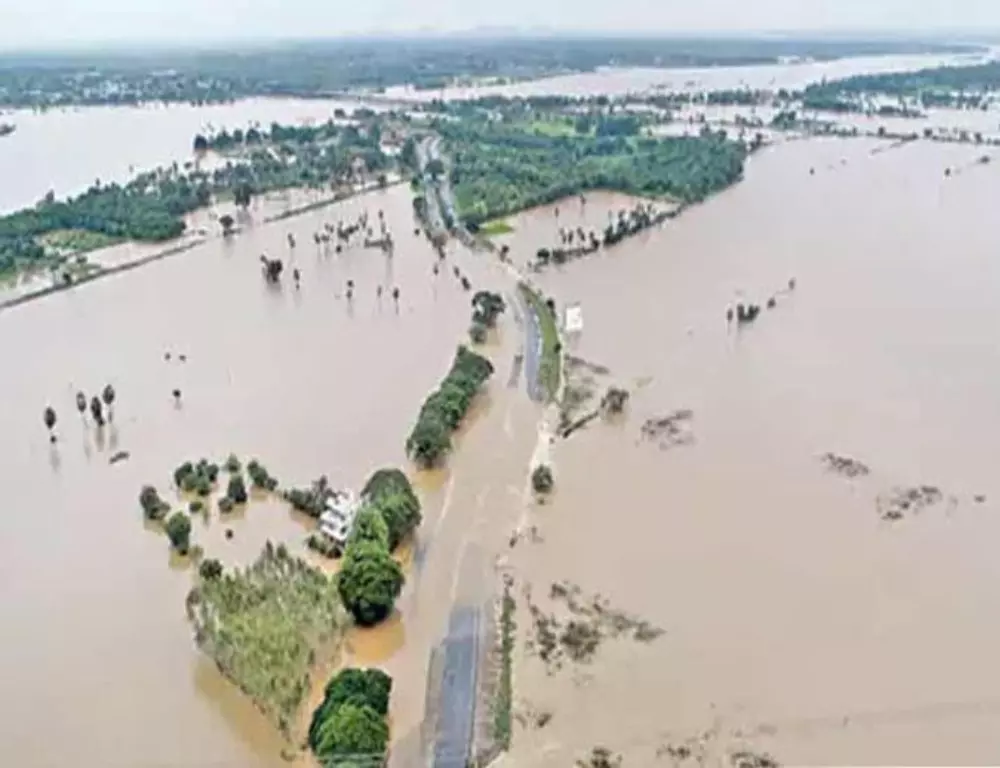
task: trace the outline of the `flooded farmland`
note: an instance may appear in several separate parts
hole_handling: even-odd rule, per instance
[[[510,765],[566,765],[603,745],[632,765],[723,760],[735,750],[767,751],[783,764],[985,762],[995,760],[1000,680],[991,661],[1000,628],[991,608],[1000,594],[992,543],[1000,532],[993,458],[1000,447],[1000,412],[993,389],[1000,361],[999,234],[985,222],[1000,181],[994,166],[976,164],[979,148],[918,143],[887,152],[867,141],[811,140],[774,146],[751,160],[744,183],[662,227],[603,253],[543,272],[539,282],[561,304],[581,302],[587,325],[569,351],[603,367],[633,391],[624,421],[593,424],[554,447],[556,496],[533,516],[543,542],[513,552],[522,641],[534,642],[515,666],[516,691],[522,716]],[[605,637],[589,663],[567,663],[555,672],[538,658],[540,623],[525,610],[530,603],[559,612],[549,586],[566,581],[665,631],[648,644]],[[531,250],[547,217],[539,211],[513,222],[512,253]],[[773,295],[776,305],[742,328],[726,322],[726,309],[741,301],[764,304]],[[657,440],[652,426],[685,412],[684,440]],[[931,503],[903,503],[899,520],[883,514],[885,500],[907,488]],[[869,473],[831,471],[826,452],[862,461]],[[587,217],[564,204],[559,218]],[[607,215],[593,206],[596,227]],[[945,166],[966,170],[945,178]]]
[[[89,765],[132,766],[156,761],[165,764],[281,765],[280,744],[264,718],[197,653],[183,608],[192,573],[171,558],[164,535],[144,527],[136,495],[145,482],[167,490],[173,466],[196,457],[258,456],[285,485],[304,485],[325,472],[335,486],[358,487],[376,466],[405,464],[402,445],[424,398],[444,374],[469,322],[469,297],[451,271],[456,265],[480,288],[497,282],[492,263],[454,252],[436,278],[431,271],[437,256],[425,238],[414,236],[409,190],[398,187],[272,225],[250,226],[229,242],[217,238],[179,256],[8,310],[0,317],[0,347],[18,374],[3,377],[4,474],[14,514],[3,516],[0,592],[8,614],[5,650],[0,669],[11,703],[0,738],[10,759],[24,766],[49,765],[84,755]],[[457,564],[472,533],[507,535],[504,515],[519,508],[534,437],[534,407],[507,382],[520,331],[510,319],[490,346],[498,374],[459,442],[464,448],[446,473],[418,478],[425,516],[399,605],[400,617],[382,631],[351,634],[345,654],[386,663],[399,685],[392,717],[402,736],[421,718],[427,655],[445,629]],[[253,502],[241,520],[195,522],[193,540],[228,565],[251,561],[267,539],[286,541],[298,552],[309,528],[282,503]],[[381,208],[398,243],[393,256],[353,247],[338,255],[316,249],[310,235],[325,223]],[[113,424],[100,434],[75,412],[74,391],[96,392],[110,381],[118,393]],[[257,258],[262,251],[280,256],[303,274],[298,292],[288,276],[278,289],[264,283]],[[56,407],[58,444],[50,449],[40,416],[46,402]],[[127,460],[110,466],[109,457],[120,449],[131,453]],[[291,256],[285,238],[291,231],[300,243]],[[344,296],[348,279],[356,283],[352,302]],[[398,312],[387,287],[400,287]],[[179,407],[173,402],[172,389],[183,391]],[[54,726],[62,738],[43,738]]]
[[[392,737],[409,755],[423,721],[428,660],[456,603],[486,600],[497,563],[514,578],[519,612],[514,691],[517,726],[508,766],[569,765],[599,745],[625,757],[625,765],[689,764],[745,749],[770,753],[783,763],[995,762],[1000,679],[991,662],[1000,631],[990,609],[999,590],[993,546],[1000,489],[991,465],[1000,443],[994,376],[1000,366],[999,237],[990,217],[1000,186],[994,149],[918,142],[905,146],[831,139],[783,142],[752,157],[744,183],[656,229],[534,277],[560,307],[579,302],[587,324],[568,349],[632,392],[623,418],[600,420],[549,447],[557,484],[551,503],[527,508],[527,479],[539,415],[517,375],[524,334],[511,309],[487,347],[497,372],[464,428],[446,470],[415,476],[425,519],[406,557],[407,584],[393,619],[374,631],[348,633],[343,659],[382,666],[393,676]],[[282,744],[261,715],[196,651],[183,607],[193,574],[142,521],[136,495],[145,482],[167,490],[172,469],[184,459],[258,456],[285,485],[303,485],[325,472],[335,486],[357,486],[378,465],[405,465],[403,442],[426,394],[438,383],[469,326],[469,297],[451,271],[455,265],[478,287],[509,292],[513,282],[489,257],[450,245],[446,266],[434,275],[435,252],[413,229],[410,193],[402,185],[268,225],[262,219],[288,207],[280,197],[258,203],[231,242],[215,236],[183,254],[0,313],[0,344],[10,371],[0,381],[3,463],[11,507],[0,523],[0,595],[8,612],[1,673],[9,703],[0,737],[12,762],[29,767],[58,763],[280,766]],[[143,131],[120,128],[114,115],[187,115],[163,129],[168,144],[94,155],[62,176],[57,162],[23,167],[24,185],[3,185],[0,209],[29,203],[50,188],[69,191],[137,165],[187,158],[192,133],[204,126],[326,118],[329,102],[291,109],[269,101],[264,108],[97,110],[40,116],[56,148],[73,120],[93,120],[131,141]],[[575,589],[664,634],[634,641],[607,630],[593,652],[555,667],[538,659],[538,623],[527,607],[566,614],[565,592]],[[310,525],[274,500],[258,500],[241,516],[195,523],[194,540],[227,565],[248,562],[270,538],[300,551]],[[596,194],[574,201],[511,218],[511,260],[523,267],[559,226],[601,229],[628,198]],[[381,208],[398,244],[393,257],[356,247],[336,256],[311,241],[323,224]],[[100,433],[74,411],[75,391],[96,392],[110,382],[118,392],[114,423]],[[263,251],[302,271],[302,287],[266,285],[256,260]],[[727,307],[776,302],[742,329],[726,320]],[[41,409],[50,402],[58,412],[56,449],[48,445]],[[721,70],[711,85],[747,80],[750,69]],[[601,73],[587,89],[609,87]]]

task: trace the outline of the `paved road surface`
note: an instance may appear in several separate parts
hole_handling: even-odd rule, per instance
[[[441,707],[434,751],[433,768],[466,768],[471,750],[475,710],[478,640],[480,618],[478,608],[463,606],[454,609],[449,622],[449,631],[444,650],[445,656],[441,693]]]

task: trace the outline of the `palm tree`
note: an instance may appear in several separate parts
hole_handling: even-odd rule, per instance
[[[109,420],[113,420],[113,413],[112,408],[115,398],[115,391],[111,384],[107,384],[103,390],[101,396],[104,403],[108,410],[108,416]]]
[[[82,418],[85,419],[85,414],[87,406],[87,399],[85,393],[79,390],[76,394],[76,407]]]
[[[50,443],[56,443],[56,437],[52,431],[57,421],[57,417],[55,411],[51,406],[47,406],[44,411],[44,422],[46,427],[50,433]]]

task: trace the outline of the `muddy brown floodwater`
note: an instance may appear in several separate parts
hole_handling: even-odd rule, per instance
[[[1000,303],[1000,230],[991,224],[1000,186],[997,166],[976,164],[981,148],[917,143],[887,152],[868,141],[810,140],[774,146],[751,159],[744,182],[652,233],[538,276],[541,286],[561,303],[581,302],[587,325],[570,352],[609,369],[633,390],[623,421],[594,424],[553,447],[556,488],[553,500],[532,514],[542,542],[520,546],[510,559],[518,586],[520,640],[514,676],[518,710],[552,715],[545,726],[519,726],[507,766],[569,765],[602,744],[630,765],[672,764],[688,765],[743,749],[768,752],[785,764],[919,764],[994,763],[1000,753],[1000,668],[993,662],[1000,639],[1000,582],[997,456],[1000,451]],[[544,609],[551,584],[567,580],[666,631],[648,644],[607,638],[588,664],[569,664],[553,674],[523,646],[531,625],[522,588]],[[892,522],[881,519],[877,504],[883,494],[923,484],[941,489],[942,498]],[[688,409],[692,440],[666,450],[640,436],[644,422]],[[526,220],[513,218],[512,254],[530,254],[547,217],[536,211]],[[741,299],[764,304],[773,295],[777,304],[741,330],[726,325],[725,310]],[[829,450],[865,462],[871,473],[853,480],[827,470],[822,458]],[[594,226],[607,214],[594,205]]]
[[[105,766],[282,765],[278,738],[260,715],[196,650],[183,607],[193,574],[170,557],[166,537],[144,527],[136,498],[141,485],[152,482],[168,495],[173,466],[195,457],[256,456],[286,485],[305,484],[324,472],[334,485],[358,487],[376,466],[406,465],[402,445],[424,398],[445,373],[469,323],[471,294],[462,290],[450,267],[457,263],[475,286],[506,290],[508,281],[486,258],[455,250],[437,278],[431,272],[436,256],[426,239],[414,235],[409,190],[398,186],[283,222],[248,227],[230,242],[216,238],[182,255],[23,305],[0,314],[0,345],[8,370],[0,380],[3,479],[9,513],[0,517],[0,599],[5,611],[0,673],[7,702],[0,737],[7,763],[29,767],[74,762]],[[508,316],[489,347],[498,372],[459,441],[460,448],[446,471],[417,478],[425,510],[397,620],[381,631],[351,634],[346,656],[385,664],[398,680],[393,702],[394,736],[402,738],[420,722],[429,649],[445,631],[457,566],[470,542],[493,533],[505,541],[505,515],[517,516],[534,437],[535,408],[507,381],[522,332]],[[249,562],[268,538],[302,548],[309,527],[278,502],[257,502],[233,523],[195,521],[194,540],[228,565]],[[398,243],[393,257],[358,248],[325,256],[311,240],[323,223],[381,208]],[[74,392],[96,393],[109,381],[118,391],[113,425],[99,434],[74,410]],[[270,288],[262,279],[258,258],[262,250],[286,260],[284,285]],[[46,403],[58,410],[57,446],[50,448],[41,418]],[[119,449],[130,452],[128,460],[111,465],[107,459]],[[291,231],[299,242],[291,259],[285,236]],[[295,291],[291,267],[302,270],[302,290]],[[346,280],[356,281],[353,302],[344,298]],[[391,285],[401,289],[398,313],[389,294]],[[183,391],[179,409],[170,394],[175,387]],[[259,221],[267,212],[262,204],[252,214]]]

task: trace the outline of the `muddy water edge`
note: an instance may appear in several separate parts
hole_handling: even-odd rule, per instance
[[[335,485],[358,487],[378,465],[406,465],[402,444],[424,398],[444,374],[469,325],[470,297],[451,272],[456,265],[475,287],[507,288],[492,262],[464,251],[452,251],[438,275],[431,273],[437,256],[424,238],[414,235],[409,190],[400,186],[277,223],[249,226],[230,242],[215,238],[177,257],[7,310],[0,319],[0,346],[12,369],[0,381],[5,482],[12,511],[0,523],[0,593],[7,611],[5,647],[0,669],[9,703],[1,736],[7,756],[23,766],[50,765],[84,756],[89,765],[280,765],[281,742],[251,704],[196,651],[183,606],[193,573],[170,555],[164,535],[144,527],[136,496],[143,483],[154,483],[174,502],[169,486],[173,466],[198,456],[259,458],[284,485],[302,485],[325,473]],[[519,448],[517,435],[530,435],[534,412],[506,382],[521,329],[506,318],[488,348],[498,372],[459,441],[461,448],[445,473],[416,479],[426,508],[398,618],[378,635],[352,634],[345,647],[345,658],[384,663],[399,681],[391,715],[397,735],[420,719],[428,648],[445,629],[454,568],[471,536],[501,528],[515,486],[522,483],[531,444]],[[193,540],[227,565],[248,563],[268,538],[300,551],[309,526],[277,501],[258,500],[239,519],[195,521]],[[311,235],[324,224],[381,208],[397,243],[394,257],[356,247],[338,255],[314,246]],[[113,423],[100,431],[76,414],[73,399],[78,388],[93,394],[110,381],[118,393]],[[298,291],[287,271],[281,287],[264,284],[257,259],[262,251],[283,258],[303,276]],[[40,416],[46,402],[56,407],[58,444],[50,448]],[[111,454],[128,450],[129,459],[110,465]],[[393,285],[402,292],[397,309],[389,294]],[[356,283],[352,301],[345,297],[347,279]],[[290,253],[286,234],[294,233],[299,245]],[[407,642],[381,642],[395,631]],[[170,393],[182,390],[179,406]]]
[[[810,140],[776,145],[752,159],[743,183],[653,232],[538,276],[539,284],[561,304],[581,302],[587,326],[569,352],[608,368],[633,394],[623,419],[595,423],[553,447],[557,493],[532,515],[540,535],[510,555],[517,583],[519,642],[514,676],[519,719],[510,766],[570,765],[600,744],[632,765],[727,761],[738,751],[768,752],[784,764],[995,762],[1000,718],[1000,674],[992,660],[1000,630],[993,606],[1000,598],[1000,570],[991,544],[1000,533],[998,484],[992,464],[1000,445],[995,379],[1000,375],[999,232],[985,224],[1000,188],[996,164],[978,164],[979,148],[918,143],[895,149],[864,140]],[[603,628],[590,660],[542,663],[546,615],[570,621],[563,583],[643,621],[664,634],[641,642]],[[546,227],[559,227],[554,214],[537,211],[513,222],[512,254],[530,255]],[[726,307],[775,298],[775,306],[742,330],[726,322]],[[932,502],[903,504],[901,520],[883,514],[900,490],[923,486]],[[851,479],[828,469],[825,452],[856,458],[868,471]],[[567,202],[560,217],[601,225],[607,212],[583,213]],[[676,431],[644,425],[672,418]]]

